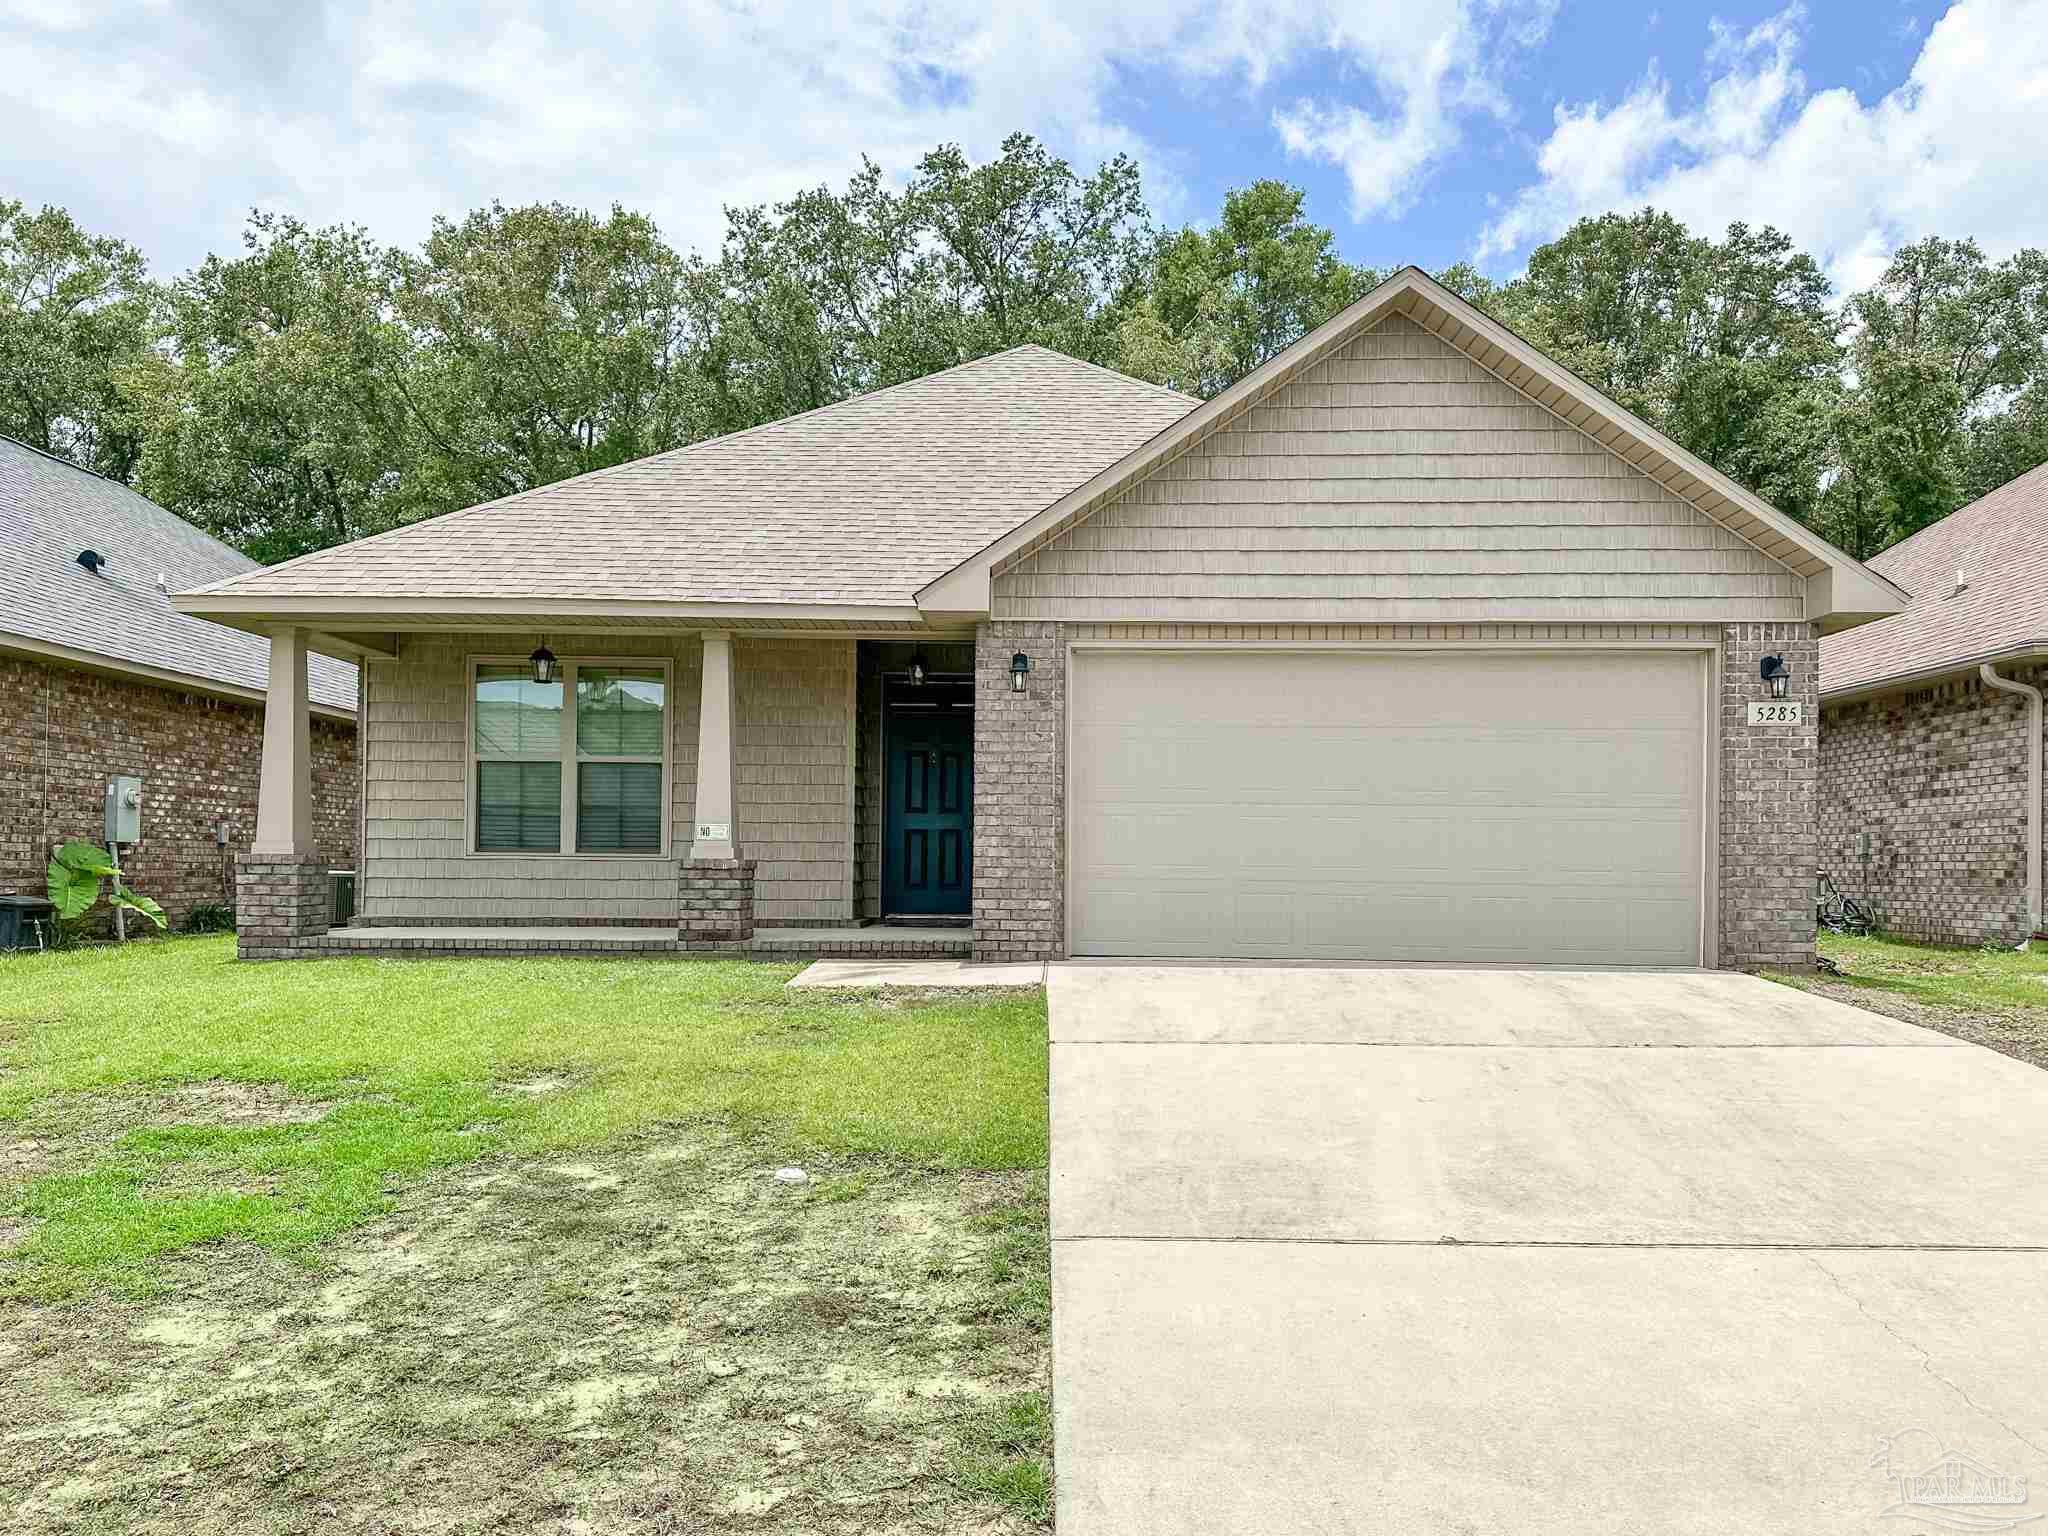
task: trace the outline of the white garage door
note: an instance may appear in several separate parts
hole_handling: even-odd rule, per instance
[[[1690,651],[1433,652],[1077,650],[1071,680],[1070,927],[1073,954],[1698,965],[1701,961],[1706,656]]]

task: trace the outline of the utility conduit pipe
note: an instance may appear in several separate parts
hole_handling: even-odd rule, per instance
[[[2037,687],[1999,676],[1991,662],[1980,665],[1980,678],[1991,688],[2024,696],[2028,701],[2028,752],[2027,855],[2028,899],[2027,930],[2018,948],[2025,949],[2031,939],[2041,928],[2042,912],[2043,694]]]

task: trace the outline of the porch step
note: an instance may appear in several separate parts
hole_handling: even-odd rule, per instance
[[[433,955],[485,953],[544,955],[607,954],[672,954],[686,952],[674,929],[639,926],[391,926],[341,927],[309,939],[306,947],[333,953],[399,953]],[[764,958],[969,959],[973,950],[973,930],[969,927],[875,927],[757,928],[751,942],[720,948],[726,953],[748,953]]]
[[[878,959],[971,958],[975,933],[970,926],[867,926],[831,928],[756,928],[750,950],[758,956],[780,958],[871,958]]]
[[[677,953],[681,948],[674,930],[666,927],[624,926],[393,926],[335,928],[309,941],[309,947],[337,953],[375,953],[456,954],[479,953],[539,954]]]

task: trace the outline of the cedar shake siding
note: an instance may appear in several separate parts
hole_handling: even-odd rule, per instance
[[[703,642],[697,635],[642,635],[615,629],[596,633],[548,632],[546,642],[559,656],[667,659],[671,667],[669,714],[670,847],[667,857],[558,854],[472,856],[467,851],[467,695],[471,657],[522,657],[541,641],[538,633],[460,632],[404,635],[398,661],[367,664],[365,856],[358,892],[358,922],[388,925],[600,924],[674,925],[678,920],[680,867],[691,849]],[[762,926],[851,921],[854,703],[854,640],[753,639],[735,637],[737,835],[756,871],[755,916]]]
[[[195,905],[234,903],[233,854],[247,847],[255,826],[263,717],[262,706],[161,687],[16,655],[0,655],[0,892],[43,894],[50,850],[71,838],[104,843],[104,787],[112,775],[135,775],[143,780],[142,839],[122,854],[128,884],[161,903],[174,929],[184,927]],[[320,857],[331,867],[354,867],[356,857],[357,770],[354,725],[316,715],[312,722],[314,810]],[[217,844],[216,827],[229,822],[229,847]],[[130,922],[132,934],[150,925]],[[93,922],[106,927],[103,908]]]
[[[1804,580],[1403,315],[1382,320],[1093,514],[997,570],[992,585],[993,618],[1106,621],[1471,622],[1551,616],[1560,621],[1803,621]]]

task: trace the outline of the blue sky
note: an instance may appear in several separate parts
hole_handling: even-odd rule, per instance
[[[1846,286],[1870,280],[1893,245],[1929,232],[1976,235],[1996,254],[2048,242],[2040,148],[2048,128],[2048,0],[1898,0],[1623,4],[1602,0],[1013,0],[630,0],[599,10],[547,0],[421,6],[406,0],[291,5],[0,0],[1,196],[66,205],[91,227],[128,236],[166,273],[233,245],[250,206],[364,224],[389,242],[417,242],[434,214],[537,198],[648,210],[682,246],[715,244],[725,203],[771,200],[817,182],[842,183],[865,151],[896,175],[941,139],[984,156],[1012,129],[1029,130],[1084,167],[1117,150],[1140,159],[1157,215],[1174,223],[1212,216],[1225,188],[1267,175],[1300,183],[1349,256],[1370,263],[1476,261],[1501,276],[1576,216],[1653,202],[1712,230],[1735,218],[1785,227]]]

